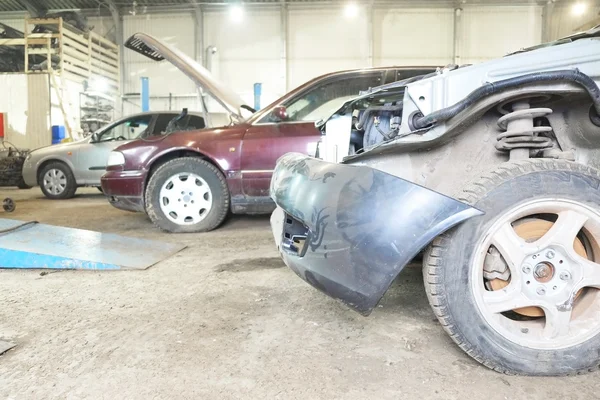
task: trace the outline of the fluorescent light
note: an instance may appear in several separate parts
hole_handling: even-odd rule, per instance
[[[359,10],[357,5],[354,3],[348,3],[344,8],[344,13],[345,17],[350,18],[355,18],[358,14]]]
[[[575,3],[572,7],[572,14],[575,16],[580,16],[584,14],[586,12],[587,8],[587,4],[579,2],[580,3]]]
[[[230,8],[229,13],[230,11],[230,17],[232,21],[237,23],[243,21],[244,11],[241,5],[232,5]]]

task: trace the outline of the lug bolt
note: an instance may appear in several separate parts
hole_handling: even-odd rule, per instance
[[[545,295],[546,291],[544,287],[540,286],[541,287],[538,287],[536,291],[538,295]]]
[[[560,275],[560,279],[564,281],[569,280],[571,277],[569,272],[565,271],[562,271]]]
[[[529,265],[525,265],[522,268],[522,270],[525,274],[529,274],[531,271],[531,267]]]
[[[555,255],[554,251],[550,250],[546,253],[546,257],[549,259],[553,259]]]

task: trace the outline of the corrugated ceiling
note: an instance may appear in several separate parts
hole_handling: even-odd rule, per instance
[[[26,11],[24,3],[28,2],[42,4],[49,9],[54,10],[87,9],[96,9],[100,6],[106,6],[111,1],[118,7],[133,7],[134,0],[1,0],[0,1],[0,12]],[[150,6],[186,6],[192,3],[200,5],[221,5],[240,2],[239,0],[135,0],[138,7]],[[512,0],[501,2],[494,0],[426,0],[427,6],[433,6],[437,5],[444,6],[455,4],[484,4],[488,3],[492,4],[505,3],[512,5],[521,4],[543,4],[547,0]],[[309,2],[318,3],[343,3],[348,0],[285,0],[286,3],[305,3]],[[260,4],[279,3],[283,0],[242,0],[241,3],[248,4],[256,3]],[[415,1],[410,2],[408,1],[396,0],[400,4],[405,3],[410,3],[414,6]],[[381,2],[389,4],[391,0],[374,0],[375,3]],[[562,0],[561,3],[567,3],[572,2],[569,0]],[[364,0],[359,2],[369,2]]]

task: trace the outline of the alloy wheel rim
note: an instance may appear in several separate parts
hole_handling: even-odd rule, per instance
[[[66,188],[67,183],[67,179],[65,175],[61,170],[57,169],[51,169],[44,174],[43,182],[44,188],[51,194],[55,195],[59,195],[63,193]]]
[[[198,175],[191,173],[179,173],[168,178],[162,186],[159,195],[160,208],[167,218],[171,221],[179,225],[191,225],[199,223],[206,218],[212,208],[212,193],[206,181]]]
[[[600,266],[597,262],[600,254],[600,215],[590,207],[574,201],[551,199],[528,202],[517,206],[497,219],[477,244],[471,276],[471,290],[480,313],[489,325],[502,336],[521,346],[537,349],[558,349],[577,345],[600,333]],[[535,219],[548,221],[552,224],[540,238],[525,240],[517,232],[516,225]],[[491,267],[490,258],[496,251],[509,272],[503,271],[498,262]],[[491,285],[490,270],[493,278],[506,280],[506,285]],[[535,310],[542,310],[541,314],[536,314]]]

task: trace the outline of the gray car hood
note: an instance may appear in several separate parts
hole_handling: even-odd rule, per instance
[[[243,101],[235,92],[215,79],[210,72],[194,60],[175,47],[167,44],[149,35],[142,33],[136,33],[127,40],[124,46],[155,61],[167,60],[191,79],[206,92],[207,92],[230,113],[233,118],[239,121],[243,120],[242,111]]]

